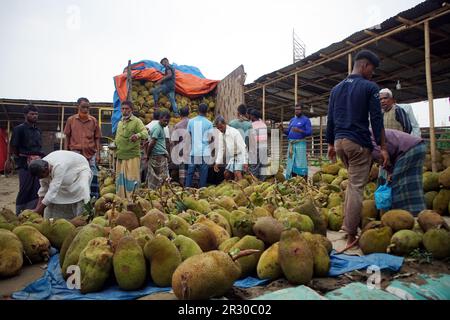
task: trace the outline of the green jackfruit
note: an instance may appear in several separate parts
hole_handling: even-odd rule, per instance
[[[157,209],[151,209],[144,217],[140,218],[140,222],[141,226],[145,226],[147,227],[154,233],[159,229],[165,226],[165,223],[168,219],[167,215],[166,215],[159,210]]]
[[[64,219],[59,219],[55,221],[54,220],[51,224],[50,230],[47,236],[51,243],[54,248],[60,249],[65,239],[68,235],[70,233],[74,230],[76,229],[74,225],[68,221]]]
[[[175,244],[175,245],[180,253],[182,261],[183,261],[192,256],[197,255],[203,253],[203,252],[198,244],[193,240],[185,236],[181,235],[177,235],[174,240],[171,241]]]
[[[361,216],[361,225],[363,229],[370,221],[376,221],[378,217],[378,211],[374,200],[364,200],[362,205]]]
[[[449,227],[442,216],[436,212],[430,210],[426,210],[421,212],[418,216],[418,222],[423,232],[426,232],[431,229],[438,229],[442,228],[448,230],[449,230]]]
[[[426,250],[432,254],[435,259],[444,259],[450,256],[450,232],[443,229],[430,229],[424,234],[423,239],[423,243]]]
[[[335,231],[340,231],[342,227],[344,219],[343,206],[339,206],[328,210],[328,226],[330,230]]]
[[[145,256],[150,262],[150,271],[152,279],[157,286],[162,287],[170,286],[172,282],[172,276],[174,272],[181,263],[182,262],[181,255],[174,243],[166,237],[161,235],[158,235],[146,244],[144,251]]]
[[[50,241],[36,229],[30,226],[17,226],[12,232],[19,238],[23,245],[25,255],[31,263],[46,261],[49,259]]]
[[[174,215],[169,215],[169,219],[166,223],[166,227],[170,228],[172,230],[178,235],[183,235],[187,236],[189,232],[189,228],[190,226],[188,222],[182,218],[178,216]]]
[[[438,194],[438,192],[436,191],[430,191],[432,192],[427,192],[424,196],[427,209],[432,210],[433,208],[433,202],[436,197]]]
[[[411,230],[413,229],[415,220],[411,213],[407,211],[403,210],[392,210],[387,212],[382,216],[381,221],[384,225],[390,227],[394,233],[401,230],[407,230],[405,229]]]
[[[230,224],[232,231],[232,236],[236,236],[241,238],[245,236],[246,235],[253,235],[253,226],[255,222],[254,221],[252,217],[248,214],[244,212],[237,210],[234,211],[230,213]]]
[[[85,248],[81,251],[77,265],[80,267],[81,277],[81,286],[80,290],[83,294],[100,291],[108,277],[111,270],[113,253],[108,241],[109,240],[103,237],[100,237],[90,240]]]
[[[320,234],[322,235],[326,235],[327,229],[327,222],[319,212],[311,199],[306,199],[303,204],[302,204],[294,209],[294,211],[300,214],[310,217],[313,222],[314,226],[314,233]]]
[[[131,231],[131,235],[137,242],[141,247],[143,249],[148,241],[153,240],[154,236],[153,232],[148,228],[144,226],[142,226]]]
[[[429,172],[425,172],[423,175],[423,186],[424,192],[437,191],[439,191],[440,187],[439,178],[439,174],[437,173]]]
[[[271,245],[280,241],[281,234],[284,230],[284,227],[282,223],[271,217],[262,217],[258,219],[253,227],[254,234],[260,239],[264,241],[265,244]]]
[[[392,229],[387,226],[381,228],[371,229],[364,232],[361,236],[359,241],[359,245],[364,254],[366,255],[374,253],[386,253],[387,249],[390,244],[390,241],[392,237]]]
[[[266,279],[275,280],[281,278],[283,274],[281,267],[279,263],[279,242],[278,242],[273,244],[273,245],[263,252],[258,262],[257,267],[257,272],[258,278],[262,279]]]
[[[388,247],[387,252],[390,253],[401,256],[404,256],[410,254],[414,250],[420,247],[422,240],[422,235],[416,232],[409,230],[401,230],[394,234],[391,240],[391,244]]]
[[[213,213],[208,214],[208,218],[216,224],[218,225],[227,231],[230,236],[232,233],[231,227],[228,221],[224,216],[219,213],[215,212],[211,212]]]
[[[445,188],[450,188],[450,168],[446,168],[443,172],[440,173],[439,178],[439,183]]]
[[[146,278],[146,263],[142,247],[132,236],[125,236],[120,240],[113,257],[113,268],[115,277],[119,286],[123,290],[136,290],[140,288],[144,285]]]
[[[240,240],[230,249],[230,253],[233,253],[233,250],[243,251],[249,249],[259,250],[259,252],[252,255],[247,256],[237,259],[236,261],[241,267],[241,274],[240,278],[244,278],[248,276],[253,273],[256,269],[257,264],[259,259],[265,248],[264,243],[260,240],[253,236],[245,236]]]
[[[306,285],[312,280],[314,269],[314,258],[308,243],[307,241],[296,228],[282,232],[281,239],[279,245],[279,263],[284,274],[289,282],[295,285]]]
[[[4,229],[0,229],[0,277],[10,277],[18,274],[23,266],[23,253],[24,249],[22,244],[19,238],[12,232]]]
[[[82,228],[83,227],[78,227],[69,233],[64,240],[60,250],[59,257],[59,263],[60,267],[62,267],[67,251],[73,240],[78,233]]]
[[[441,189],[437,196],[434,198],[433,203],[433,210],[437,212],[442,215],[448,215],[449,212],[448,209],[449,204],[450,200],[450,190],[446,189]]]
[[[285,229],[289,229],[294,228],[298,229],[299,231],[308,232],[314,232],[314,224],[312,220],[307,216],[292,212],[293,213],[286,214],[278,220],[283,224],[283,225]]]
[[[221,244],[220,244],[218,249],[221,251],[228,253],[231,249],[240,239],[239,237],[234,237],[225,241]]]

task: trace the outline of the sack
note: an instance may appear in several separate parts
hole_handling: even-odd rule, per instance
[[[387,172],[382,168],[380,168],[379,179],[379,180],[383,180],[384,183],[379,186],[375,192],[375,203],[378,210],[390,210],[392,206],[392,189],[390,185],[389,184],[387,177]]]

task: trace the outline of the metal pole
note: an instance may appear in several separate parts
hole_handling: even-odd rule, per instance
[[[266,86],[264,85],[262,89],[263,90],[262,105],[263,120],[265,123],[265,116],[266,100]]]
[[[424,24],[425,48],[425,54],[426,76],[427,90],[429,106],[430,128],[430,145],[431,149],[432,169],[433,172],[437,172],[436,153],[436,138],[435,133],[434,110],[434,100],[432,83],[431,66],[431,57],[430,42],[429,21],[427,20]]]
[[[61,126],[60,131],[61,129],[60,144],[60,150],[63,150],[63,144],[64,136],[63,138],[64,130],[64,120],[65,108],[63,104],[62,109],[61,123],[60,124]]]

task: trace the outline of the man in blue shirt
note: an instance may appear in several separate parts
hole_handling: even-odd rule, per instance
[[[175,116],[179,116],[176,102],[175,97],[175,69],[169,64],[169,60],[167,58],[163,58],[160,63],[165,67],[165,73],[163,78],[155,83],[158,85],[153,91],[154,105],[155,111],[158,107],[159,93],[163,93],[167,95],[171,104],[172,111],[174,112]]]
[[[207,162],[210,158],[210,152],[209,143],[210,145],[213,129],[213,123],[206,118],[206,114],[208,110],[208,106],[203,103],[198,106],[199,116],[189,120],[187,128],[191,138],[191,157],[187,173],[185,187],[191,187],[194,173],[197,168],[200,170],[200,176],[199,187],[201,188],[206,186],[208,175],[208,164]]]
[[[290,120],[289,127],[283,133],[288,136],[288,148],[287,157],[286,180],[296,176],[301,176],[307,179],[308,175],[308,166],[306,146],[307,146],[305,138],[306,138],[312,135],[312,128],[310,119],[302,114],[302,104],[297,104],[295,107],[295,117]]]
[[[348,237],[347,247],[344,252],[357,244],[357,234],[360,223],[363,198],[363,188],[367,184],[372,161],[371,153],[373,148],[371,141],[371,134],[369,130],[369,117],[376,143],[381,147],[381,153],[384,167],[388,164],[389,157],[385,145],[383,118],[379,96],[379,87],[371,81],[374,71],[379,65],[379,59],[372,51],[364,50],[356,55],[352,74],[332,89],[329,101],[327,132],[327,141],[329,145],[328,158],[334,162],[337,154],[348,170],[349,176],[349,184],[346,191],[344,210],[345,217],[342,229],[347,233]]]

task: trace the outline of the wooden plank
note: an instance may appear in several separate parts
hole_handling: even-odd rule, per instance
[[[245,103],[244,90],[244,85],[246,76],[245,71],[243,66],[241,65],[232,72],[219,83],[217,87],[217,95],[215,113],[216,116],[220,114],[228,122],[236,117],[237,111],[238,106]]]
[[[425,56],[426,74],[427,90],[429,105],[430,129],[430,142],[432,165],[432,171],[437,173],[436,152],[436,138],[435,134],[434,111],[434,106],[433,89],[431,69],[431,59],[430,38],[430,34],[429,21],[425,21],[424,26],[425,48]]]

